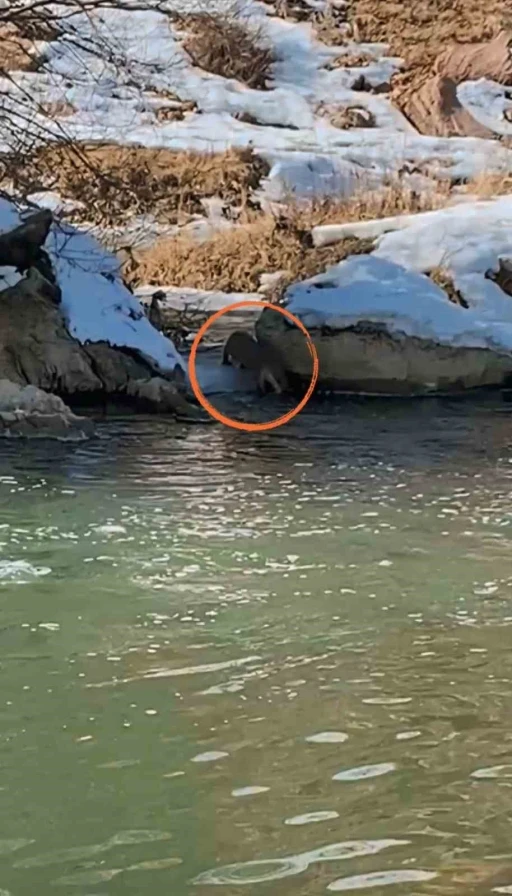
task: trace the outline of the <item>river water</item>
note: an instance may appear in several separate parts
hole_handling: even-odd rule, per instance
[[[2,443],[0,447],[0,569],[1,771],[0,892],[17,896],[150,894],[162,896],[215,893],[302,896],[363,888],[372,893],[484,893],[512,885],[510,831],[512,771],[512,565],[511,561],[512,419],[508,405],[487,401],[357,402],[312,405],[293,423],[269,433],[250,435],[219,426],[182,428],[155,419],[102,424],[97,440],[78,445]]]

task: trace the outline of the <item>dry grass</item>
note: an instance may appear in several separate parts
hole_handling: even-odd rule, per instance
[[[326,12],[315,16],[313,21],[316,38],[328,46],[339,46],[345,44],[350,34],[350,30],[345,20],[341,18],[339,11],[332,7],[328,7]]]
[[[419,195],[402,187],[396,182],[378,191],[363,191],[344,201],[325,200],[300,205],[290,202],[279,218],[266,214],[254,215],[250,223],[217,233],[211,240],[200,243],[189,237],[162,240],[133,256],[124,273],[132,285],[149,284],[182,286],[240,292],[255,291],[260,288],[262,274],[284,272],[273,298],[278,299],[290,283],[316,274],[347,256],[371,251],[373,241],[348,238],[332,246],[317,248],[312,245],[311,229],[319,224],[354,222],[399,214],[430,210],[447,204],[448,192]]]
[[[308,229],[325,224],[353,223],[405,214],[412,214],[444,208],[451,198],[450,185],[448,180],[439,183],[436,190],[420,192],[405,187],[398,177],[392,178],[379,190],[369,189],[363,185],[349,199],[339,200],[325,199],[312,202],[295,210],[295,221],[300,220],[300,226]]]
[[[252,88],[265,89],[272,73],[272,66],[275,60],[273,50],[266,40],[263,31],[246,23],[240,15],[229,12],[225,14],[202,13],[179,18],[179,22],[191,34],[184,40],[184,46],[194,65],[204,70],[223,77],[237,80]]]
[[[456,288],[454,284],[451,276],[443,267],[439,266],[428,272],[427,276],[437,285],[443,290],[450,302],[458,305],[464,308],[469,308],[468,304],[461,294]]]
[[[179,103],[160,106],[154,110],[156,119],[161,123],[173,121],[180,121],[184,120],[186,114],[195,111],[197,108],[195,101],[188,101]]]
[[[497,196],[512,194],[512,173],[497,174],[489,173],[483,173],[470,181],[464,185],[464,192],[476,196],[481,199],[489,199]]]
[[[75,114],[76,110],[74,106],[64,100],[59,101],[54,101],[41,104],[39,108],[42,113],[52,120],[68,117]]]
[[[291,224],[283,226],[271,216],[265,215],[246,225],[219,232],[209,241],[200,243],[186,237],[160,241],[139,255],[136,268],[125,272],[132,285],[143,283],[193,287],[207,290],[214,289],[239,292],[254,292],[259,288],[261,274],[278,270],[285,272],[279,286],[281,291],[292,282],[312,276],[350,254],[370,251],[372,243],[351,238],[331,247],[316,248],[306,245],[304,234]]]
[[[348,12],[349,20],[354,23],[363,41],[389,43],[392,55],[404,56],[407,62],[420,62],[438,55],[439,51],[452,41],[466,42],[470,43],[489,40],[497,34],[500,29],[510,24],[510,0],[489,0],[485,4],[480,0],[422,0],[421,4],[415,3],[403,3],[399,0],[350,0]]]
[[[150,214],[158,220],[172,225],[186,222],[193,215],[204,213],[201,199],[219,196],[232,211],[233,218],[250,206],[252,192],[269,172],[269,166],[250,149],[232,149],[223,153],[211,154],[108,145],[72,148],[60,145],[48,147],[36,156],[26,160],[23,165],[15,159],[8,176],[13,177],[15,189],[23,195],[42,188],[55,190],[65,198],[84,203],[90,222],[105,227],[116,227],[130,216]]]

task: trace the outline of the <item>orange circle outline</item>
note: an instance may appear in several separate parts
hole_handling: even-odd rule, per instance
[[[240,430],[253,432],[270,430],[282,425],[297,415],[305,406],[313,393],[318,377],[319,365],[317,352],[308,331],[302,322],[290,312],[283,308],[265,301],[253,300],[244,300],[227,306],[212,314],[201,327],[195,337],[192,346],[188,363],[188,373],[192,389],[196,398],[204,409],[215,419],[229,427]],[[225,314],[238,309],[255,306],[261,308],[268,308],[281,313],[295,324],[302,331],[306,338],[308,348],[313,361],[313,369],[311,381],[307,392],[295,408],[278,418],[267,423],[247,423],[235,420],[220,413],[205,397],[198,382],[196,372],[196,354],[199,343],[211,325]]]

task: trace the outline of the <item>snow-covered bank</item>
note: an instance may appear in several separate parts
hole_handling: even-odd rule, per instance
[[[441,344],[471,347],[486,347],[512,354],[512,298],[485,274],[489,271],[497,271],[499,258],[512,256],[512,197],[506,196],[491,201],[475,202],[423,214],[343,226],[342,235],[352,234],[364,238],[381,234],[371,255],[352,257],[331,268],[325,273],[290,288],[287,294],[289,310],[299,315],[307,325],[327,325],[334,329],[340,329],[361,321],[382,322],[389,331],[433,340]],[[465,308],[449,301],[444,291],[422,274],[437,268],[445,270],[469,307]]]

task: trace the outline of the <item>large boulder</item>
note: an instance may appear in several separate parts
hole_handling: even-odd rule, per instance
[[[512,376],[512,352],[499,347],[500,324],[483,324],[472,311],[453,304],[439,287],[426,277],[371,255],[350,258],[323,274],[290,288],[287,294],[289,310],[300,318],[307,328],[317,352],[319,363],[318,386],[325,390],[372,394],[405,395],[452,392],[491,386],[508,385]],[[312,359],[304,334],[281,314],[265,308],[256,323],[256,334],[259,341],[270,344],[281,353],[283,363],[292,383],[300,386],[309,382],[312,374]]]
[[[385,327],[368,322],[356,324],[338,331],[310,330],[319,360],[319,387],[326,390],[371,394],[402,395],[418,395],[439,392],[451,392],[506,383],[512,372],[512,357],[486,349],[448,346],[429,340],[388,332]],[[283,357],[286,369],[292,378],[304,383],[311,381],[312,360],[303,335],[296,329],[289,328],[269,311],[264,310],[256,326],[258,339],[269,342],[279,349]]]
[[[42,247],[49,234],[51,213],[37,212],[24,223],[0,235],[0,377],[20,386],[31,385],[56,394],[73,404],[99,402],[103,407],[107,399],[117,400],[132,408],[198,419],[198,408],[187,400],[185,376],[181,365],[163,371],[148,352],[129,345],[113,345],[106,338],[78,340],[73,333],[74,325],[63,302],[61,287],[54,273],[51,257]],[[141,329],[141,346],[152,345],[153,334],[162,357],[166,354],[165,338],[153,329],[135,300],[121,284],[112,282],[112,298],[119,315],[119,331]],[[76,268],[71,268],[75,280],[65,279],[68,292],[72,281],[82,288],[84,308],[81,318],[85,325],[93,313],[91,308],[93,296],[83,289],[83,282],[104,291],[110,288],[108,280],[84,271],[84,282],[76,278]],[[180,359],[169,341],[169,358]],[[106,296],[105,313],[112,314],[112,307]]]

